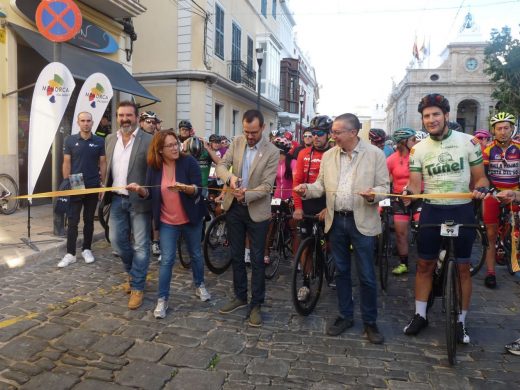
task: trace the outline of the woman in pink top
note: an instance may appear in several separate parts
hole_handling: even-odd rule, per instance
[[[147,158],[148,168],[145,187],[134,183],[130,184],[128,189],[137,192],[140,196],[152,199],[152,211],[155,228],[159,230],[161,239],[160,246],[162,258],[159,270],[158,301],[153,315],[157,318],[164,318],[167,311],[172,271],[176,255],[176,246],[181,233],[184,237],[192,260],[191,264],[195,289],[195,295],[203,301],[208,301],[211,297],[204,285],[204,268],[200,242],[203,220],[208,212],[201,194],[201,170],[195,158],[180,152],[180,143],[177,135],[171,130],[164,130],[155,134],[149,149]]]

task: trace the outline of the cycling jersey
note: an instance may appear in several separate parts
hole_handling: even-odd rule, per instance
[[[512,140],[510,145],[505,150],[497,144],[496,139],[484,149],[483,156],[484,165],[487,169],[487,174],[490,181],[497,189],[502,190],[510,189],[515,190],[519,189],[520,169],[520,143],[516,141]]]
[[[322,157],[326,150],[320,151],[311,146],[300,151],[297,161],[295,170],[293,172],[293,187],[303,183],[314,183],[318,176]],[[314,200],[315,199],[305,200],[306,204],[310,203],[319,203],[315,209],[322,208],[315,212],[321,211],[322,209],[326,207],[325,201],[325,197]],[[293,195],[294,201],[295,209],[303,209],[303,205],[301,197],[294,193]]]
[[[393,188],[393,193],[398,194],[402,193],[404,186],[408,183],[409,175],[409,154],[404,157],[397,151],[390,155],[386,160],[389,173],[392,178]]]
[[[442,193],[469,193],[469,187],[471,175],[470,168],[483,162],[482,153],[478,139],[467,134],[450,130],[439,142],[429,137],[417,144],[411,149],[409,162],[410,172],[417,172],[422,174],[425,194]],[[428,203],[443,205],[453,205],[469,203],[472,199],[431,199]]]

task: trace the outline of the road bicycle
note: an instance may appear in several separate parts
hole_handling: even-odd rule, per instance
[[[0,213],[2,214],[9,215],[13,213],[18,209],[19,205],[19,199],[14,198],[19,195],[18,187],[14,179],[10,175],[6,174],[0,174]]]
[[[497,237],[495,244],[496,254],[496,263],[500,265],[506,265],[507,268],[510,274],[514,274],[512,263],[512,234],[515,234],[518,243],[518,229],[520,225],[520,219],[517,204],[514,204],[515,208],[511,212],[511,205],[501,204],[500,209]],[[513,231],[513,217],[514,219],[514,224],[515,228]],[[518,245],[517,247],[517,254],[518,252]]]
[[[203,252],[206,265],[210,271],[218,275],[224,273],[231,264],[231,258],[230,243],[228,238],[226,222],[226,214],[224,213],[212,220],[209,225],[206,232],[203,243]]]
[[[265,263],[265,275],[266,279],[271,279],[276,275],[281,259],[287,260],[292,251],[290,247],[290,238],[288,222],[291,217],[290,207],[289,203],[278,198],[273,198],[271,202],[272,212],[271,226],[270,228],[271,234],[268,240],[272,237],[272,244],[269,244],[269,263]]]
[[[433,304],[435,297],[442,297],[442,307],[445,317],[445,324],[446,340],[448,360],[451,366],[456,364],[457,330],[458,317],[462,309],[462,295],[461,284],[455,256],[455,240],[459,235],[460,229],[481,229],[481,224],[456,224],[453,220],[448,220],[440,224],[420,224],[418,229],[427,228],[440,228],[440,233],[442,240],[437,263],[433,276],[432,290],[428,302],[428,310]]]
[[[330,287],[334,280],[335,270],[335,263],[329,250],[324,231],[323,223],[315,215],[304,215],[304,218],[312,221],[311,235],[301,242],[296,254],[293,267],[291,291],[293,304],[297,312],[302,315],[307,316],[313,311],[316,306],[321,293],[324,276]],[[307,287],[307,293],[304,297],[301,291],[302,287]]]

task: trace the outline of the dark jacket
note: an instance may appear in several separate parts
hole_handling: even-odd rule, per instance
[[[190,223],[199,223],[208,213],[206,205],[201,193],[201,171],[196,159],[191,156],[181,156],[176,161],[176,167],[175,171],[176,177],[176,182],[197,186],[197,190],[193,195],[189,196],[185,193],[179,192],[182,205],[189,219]],[[154,228],[158,230],[160,225],[160,217],[162,200],[161,189],[161,184],[163,169],[157,170],[149,167],[147,171],[146,180],[146,186],[152,186],[149,190],[149,199],[152,199],[152,212],[154,224]]]

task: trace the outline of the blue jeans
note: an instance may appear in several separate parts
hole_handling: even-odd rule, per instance
[[[374,237],[361,234],[356,227],[353,216],[342,216],[335,213],[329,236],[332,254],[336,264],[336,286],[340,316],[348,319],[352,319],[354,310],[352,292],[351,269],[351,255],[348,247],[352,244],[354,249],[355,255],[356,266],[360,283],[360,295],[362,319],[365,324],[374,324],[377,319],[377,286],[374,265],[374,259],[375,241]]]
[[[145,283],[149,264],[150,246],[151,212],[136,212],[128,199],[117,196],[112,196],[109,224],[109,236],[112,247],[121,257],[126,272],[130,274],[131,278],[131,288],[135,290],[144,291]],[[133,236],[134,244],[131,244],[131,235]]]
[[[181,225],[172,225],[160,222],[160,238],[161,260],[159,271],[159,275],[158,298],[164,298],[168,299],[172,274],[172,269],[176,258],[177,244],[179,237],[182,233],[186,242],[189,253],[191,257],[191,265],[193,276],[193,280],[195,287],[199,287],[204,281],[204,268],[201,248],[200,237],[203,222],[202,219],[197,223],[193,224],[189,223]]]

